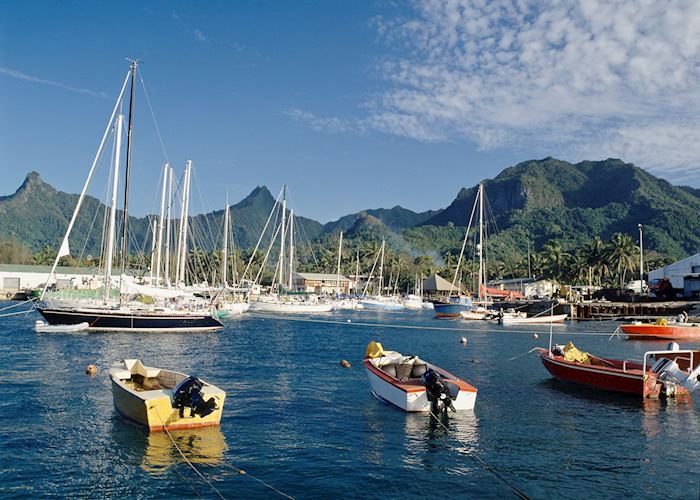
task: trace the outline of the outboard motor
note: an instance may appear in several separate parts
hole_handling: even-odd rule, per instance
[[[176,407],[180,409],[180,418],[184,417],[184,408],[190,408],[190,416],[198,415],[201,417],[205,417],[217,409],[216,402],[214,398],[204,401],[201,392],[203,384],[199,379],[193,376],[189,376],[177,385],[173,394],[173,401]]]
[[[421,377],[422,382],[426,389],[426,394],[428,399],[431,403],[431,409],[432,413],[445,412],[449,407],[452,411],[456,411],[453,404],[453,400],[456,399],[459,389],[456,385],[446,382],[439,373],[434,370],[429,368]]]

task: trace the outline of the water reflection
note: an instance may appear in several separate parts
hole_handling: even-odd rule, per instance
[[[162,473],[171,466],[183,461],[182,457],[173,443],[174,441],[187,459],[194,464],[217,465],[221,463],[228,448],[226,442],[225,437],[220,428],[216,426],[199,429],[170,431],[171,439],[166,432],[150,432],[145,439],[145,448],[141,465],[142,470],[152,473]]]

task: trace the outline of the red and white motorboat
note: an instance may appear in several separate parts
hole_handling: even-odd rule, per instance
[[[570,341],[566,346],[556,345],[551,349],[538,348],[541,361],[547,370],[555,377],[560,380],[603,390],[636,395],[644,397],[673,396],[690,392],[700,388],[700,351],[686,350],[679,349],[677,344],[671,343],[668,350],[647,351],[642,360],[622,360],[603,358],[579,351]]]
[[[391,404],[407,412],[433,412],[445,410],[449,408],[455,410],[473,410],[477,394],[476,388],[446,371],[415,356],[406,356],[394,351],[384,351],[379,343],[370,341],[363,363],[365,367],[373,395],[380,400]]]
[[[628,335],[628,339],[652,339],[675,340],[683,340],[700,339],[700,324],[696,323],[654,324],[650,323],[631,323],[620,327],[623,332]]]

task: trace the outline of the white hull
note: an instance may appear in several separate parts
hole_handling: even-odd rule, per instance
[[[315,313],[330,312],[332,309],[332,305],[328,303],[280,302],[257,301],[250,304],[250,310],[256,312],[283,313],[301,314],[308,313]]]
[[[52,325],[48,324],[43,321],[39,320],[35,322],[35,331],[38,333],[64,333],[79,332],[84,331],[88,329],[90,325],[86,322],[76,324],[58,325]]]
[[[376,298],[372,299],[364,299],[360,301],[360,303],[364,309],[372,310],[389,311],[396,311],[404,309],[404,305],[400,302],[396,300],[392,299],[380,298]]]
[[[534,317],[513,317],[505,316],[498,321],[502,324],[505,325],[534,324],[541,324],[562,323],[567,319],[567,314],[560,314],[558,315],[546,315]]]
[[[250,304],[246,302],[224,302],[220,304],[222,312],[223,310],[230,314],[242,314],[249,310]]]

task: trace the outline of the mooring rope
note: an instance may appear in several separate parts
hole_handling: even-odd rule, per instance
[[[191,463],[177,444],[160,415],[156,406],[151,406],[156,412],[164,430],[179,453],[183,459],[205,483],[209,485],[214,492],[221,498],[225,498],[221,492]],[[222,465],[236,471],[241,475],[245,475],[258,482],[280,495],[291,500],[295,500],[293,497],[281,491],[275,487],[261,479],[249,474],[246,470],[238,468],[233,465],[224,462]]]
[[[214,486],[212,482],[205,477],[191,462],[185,455],[180,448],[170,433],[158,410],[157,406],[151,406],[156,412],[164,430],[179,453],[183,459],[196,474],[222,499],[226,499],[225,498],[222,493]]]
[[[506,486],[519,498],[523,500],[529,500],[530,497],[509,481],[494,467],[489,464],[484,460],[475,452],[469,450],[469,446],[467,445],[456,436],[449,435],[455,440],[463,446],[467,455],[471,458],[485,470],[493,475],[497,479]],[[430,414],[445,430],[449,434],[449,428],[429,409]]]

